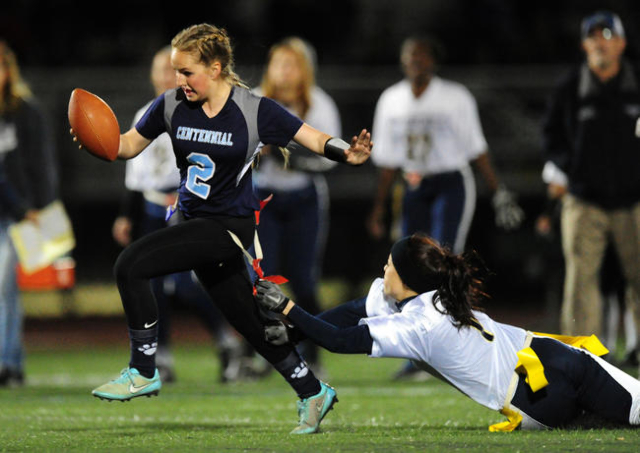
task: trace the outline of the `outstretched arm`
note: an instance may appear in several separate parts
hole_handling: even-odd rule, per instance
[[[362,298],[354,300],[339,305],[329,310],[320,313],[317,317],[326,322],[334,325],[338,327],[349,327],[358,325],[360,319],[367,317],[366,310],[366,298]]]
[[[338,326],[310,314],[296,304],[284,295],[276,284],[261,279],[256,285],[258,303],[268,310],[284,314],[294,325],[298,329],[310,339],[322,347],[332,352],[341,353],[363,353],[370,354],[373,343],[367,324],[360,325],[354,324],[355,317],[363,308],[362,302],[355,301],[345,309],[335,311],[324,319],[337,319],[342,325]],[[349,316],[343,316],[349,311]]]
[[[305,123],[304,122],[294,137],[295,141],[313,152],[324,156],[332,160],[353,165],[358,165],[362,164],[369,158],[373,144],[370,133],[363,129],[358,136],[352,137],[350,144],[338,138],[332,137],[325,133],[321,132]]]
[[[310,339],[317,344],[326,349],[332,352],[349,354],[350,353],[361,353],[370,354],[373,342],[369,331],[369,327],[365,324],[349,327],[338,327],[310,314],[300,307],[294,304],[287,315],[288,319]]]

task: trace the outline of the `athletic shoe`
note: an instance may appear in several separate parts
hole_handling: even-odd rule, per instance
[[[315,395],[297,402],[299,421],[299,425],[290,434],[309,434],[319,432],[319,425],[328,412],[338,400],[334,389],[321,381],[321,391]]]
[[[135,397],[158,395],[161,385],[161,380],[157,368],[155,371],[154,377],[149,379],[143,376],[134,368],[126,368],[121,371],[120,377],[105,384],[93,390],[91,394],[101,399],[110,401],[114,400],[121,401],[127,401]]]

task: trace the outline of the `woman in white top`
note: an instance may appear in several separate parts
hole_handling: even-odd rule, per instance
[[[398,173],[402,173],[404,184],[401,214],[401,227],[403,237],[422,230],[457,253],[463,252],[475,210],[476,189],[472,166],[481,174],[493,197],[497,225],[509,229],[519,227],[523,214],[513,196],[505,189],[493,167],[481,124],[476,101],[470,91],[460,83],[437,76],[439,46],[433,39],[423,36],[411,36],[402,43],[400,59],[404,78],[383,91],[376,105],[372,132],[376,142],[376,151],[372,156],[373,163],[381,170],[372,210],[368,222],[368,228],[373,237],[378,239],[384,236],[384,216],[385,204]]]
[[[482,264],[474,253],[454,255],[427,236],[416,234],[394,243],[382,278],[374,281],[366,297],[343,304],[316,317],[310,315],[290,300],[272,282],[260,281],[257,286],[259,304],[271,310],[284,314],[294,327],[284,331],[290,339],[301,334],[333,352],[348,353],[365,353],[372,357],[390,357],[410,359],[484,406],[502,412],[510,421],[493,426],[492,430],[511,430],[517,428],[556,428],[573,423],[585,411],[615,422],[640,425],[640,382],[587,350],[600,345],[595,337],[558,339],[497,322],[477,308],[483,296]],[[577,345],[580,339],[584,348],[567,345],[568,340]],[[268,334],[277,330],[271,327]]]
[[[263,150],[259,165],[254,172],[254,183],[259,199],[265,199],[273,193],[273,198],[261,215],[258,230],[264,251],[263,270],[269,274],[286,273],[298,303],[310,313],[315,314],[320,312],[317,296],[317,284],[321,270],[329,219],[329,194],[324,172],[334,167],[336,163],[309,151],[292,142],[285,151],[267,145]],[[336,104],[330,96],[315,84],[315,51],[308,43],[297,37],[289,37],[273,45],[270,50],[260,87],[254,91],[279,103],[292,113],[314,127],[335,136],[341,136],[341,120]],[[304,342],[300,349],[307,362],[314,368],[319,367],[317,346],[310,342]],[[295,152],[288,153],[289,148]]]

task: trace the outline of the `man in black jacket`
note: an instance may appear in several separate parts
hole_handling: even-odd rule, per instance
[[[608,241],[613,240],[625,277],[636,293],[640,294],[640,139],[636,134],[636,125],[640,116],[640,78],[637,71],[624,56],[626,41],[622,23],[616,14],[603,10],[586,18],[582,21],[582,45],[586,58],[584,63],[562,80],[552,98],[544,124],[543,140],[547,161],[543,174],[550,196],[562,200],[562,240],[566,266],[564,298],[561,316],[561,328],[564,334],[583,335],[602,332],[602,304],[598,284],[599,272]]]

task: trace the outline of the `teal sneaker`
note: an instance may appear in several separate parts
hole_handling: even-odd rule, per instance
[[[318,432],[320,423],[326,415],[332,408],[334,404],[338,402],[336,391],[327,384],[320,382],[321,386],[321,390],[318,394],[297,402],[299,421],[299,425],[289,434],[309,434]]]
[[[153,377],[150,379],[143,376],[134,368],[126,368],[121,371],[120,377],[105,384],[93,390],[92,394],[96,397],[101,399],[110,401],[114,400],[121,401],[127,401],[135,397],[158,395],[161,385],[161,380],[157,368]]]

